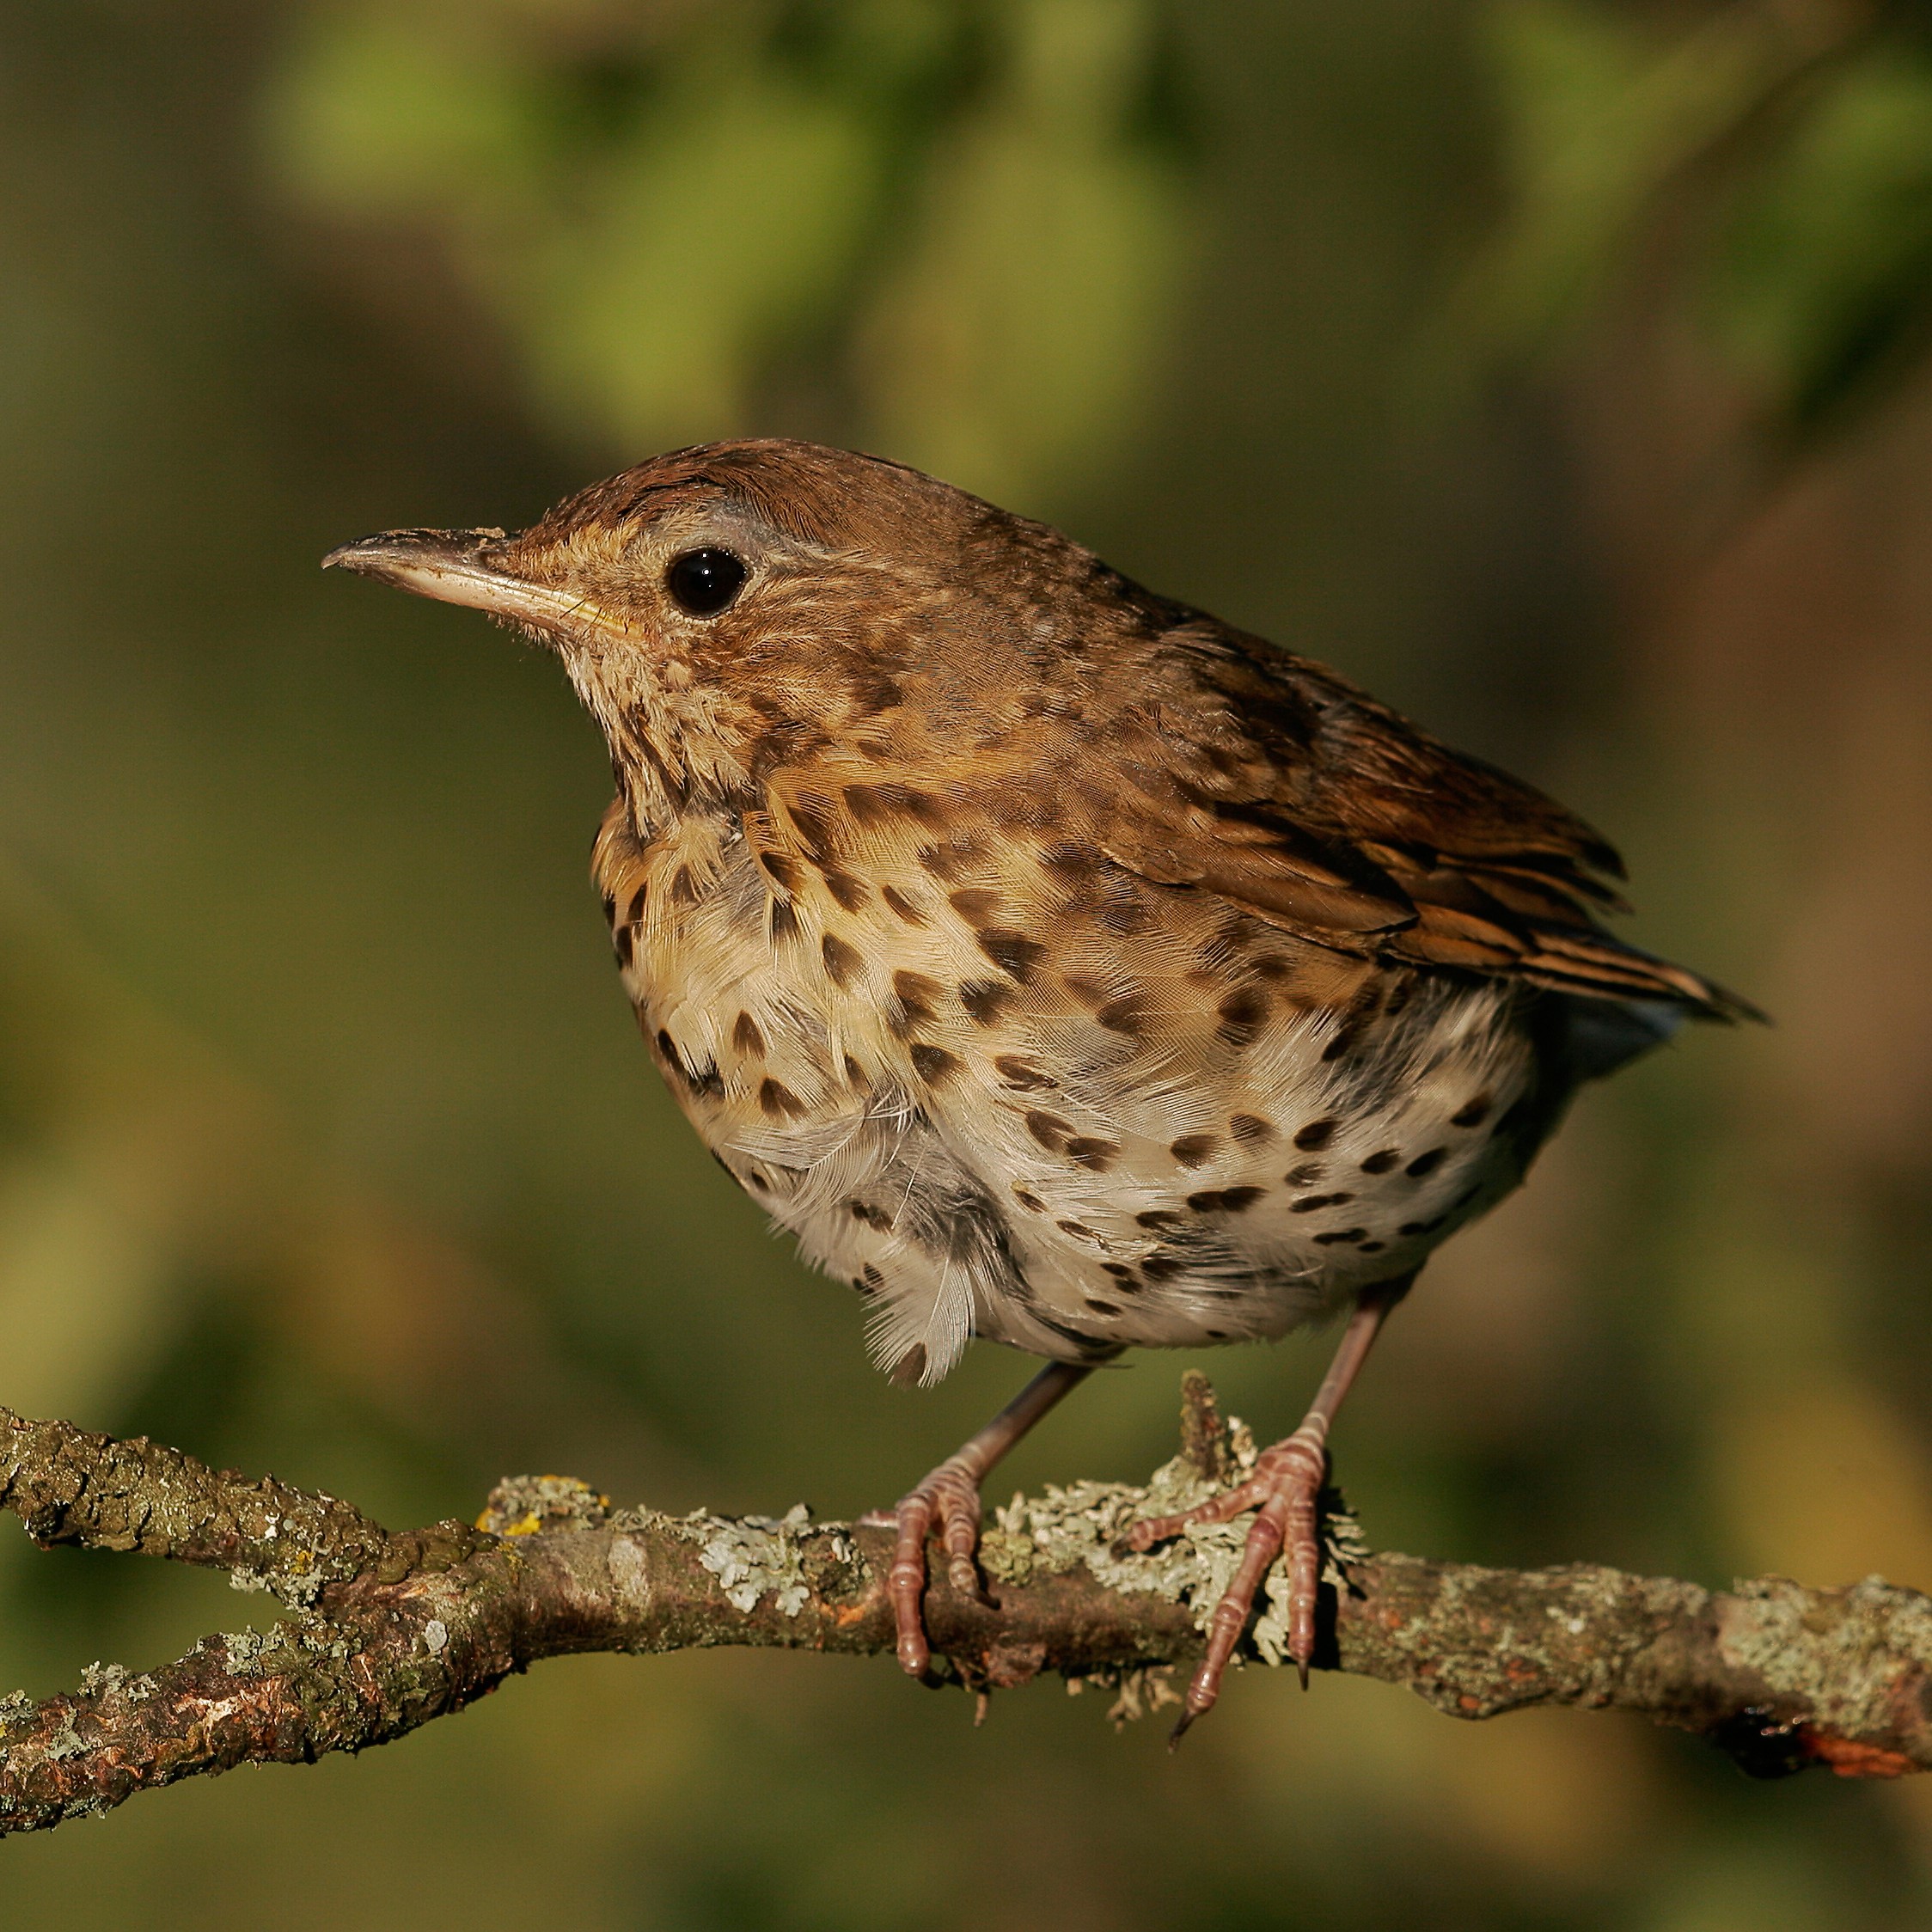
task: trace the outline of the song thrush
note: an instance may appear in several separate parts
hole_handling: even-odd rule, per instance
[[[674,452],[587,489],[524,531],[394,531],[337,549],[327,561],[505,621],[556,652],[608,743],[618,791],[596,839],[593,868],[642,1031],[680,1104],[717,1158],[813,1261],[865,1297],[872,1350],[896,1379],[936,1383],[980,1336],[1049,1359],[1002,1415],[900,1501],[890,1585],[903,1667],[925,1672],[926,1539],[935,1526],[956,1587],[977,1591],[978,1484],[994,1462],[1079,1380],[1124,1348],[1258,1341],[1351,1310],[1341,1350],[1305,1421],[1207,1509],[1135,1526],[1138,1545],[1256,1508],[1240,1571],[1216,1612],[1182,1724],[1211,1706],[1266,1570],[1287,1543],[1293,1654],[1306,1678],[1318,1593],[1315,1509],[1330,1423],[1380,1323],[1436,1245],[1514,1187],[1577,1085],[1665,1038],[1681,1018],[1748,1011],[1702,977],[1623,945],[1593,921],[1621,865],[1598,834],[1531,787],[1444,746],[1339,676],[1132,583],[1064,535],[896,464],[796,442],[752,440]]]

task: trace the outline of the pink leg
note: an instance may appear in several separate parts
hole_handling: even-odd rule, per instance
[[[923,1623],[922,1602],[927,1581],[926,1539],[937,1519],[951,1587],[983,1603],[988,1602],[975,1562],[981,1523],[980,1484],[991,1470],[1062,1397],[1092,1372],[1091,1366],[1053,1362],[1041,1371],[989,1423],[900,1501],[891,1516],[898,1534],[887,1586],[895,1614],[897,1658],[908,1675],[923,1677],[930,1663],[930,1648]]]
[[[1327,1468],[1327,1432],[1388,1313],[1406,1291],[1412,1277],[1373,1287],[1362,1295],[1306,1416],[1293,1434],[1263,1452],[1250,1478],[1232,1490],[1187,1512],[1133,1524],[1124,1541],[1141,1552],[1195,1524],[1226,1522],[1252,1508],[1259,1511],[1248,1535],[1240,1566],[1212,1615],[1206,1656],[1194,1675],[1173,1734],[1175,1740],[1216,1702],[1226,1670],[1251,1614],[1255,1599],[1272,1563],[1286,1544],[1289,1565],[1289,1654],[1297,1664],[1305,1689],[1316,1640],[1315,1619],[1321,1564],[1316,1507]]]

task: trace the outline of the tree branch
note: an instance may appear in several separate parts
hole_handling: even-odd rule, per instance
[[[802,1506],[780,1521],[619,1510],[571,1478],[515,1479],[499,1486],[477,1527],[450,1521],[395,1535],[339,1499],[222,1471],[143,1440],[125,1442],[0,1410],[0,1499],[43,1547],[65,1543],[229,1568],[238,1587],[272,1591],[288,1611],[270,1630],[210,1636],[175,1662],[142,1674],[95,1665],[71,1695],[0,1699],[0,1833],[39,1829],[116,1806],[135,1792],[245,1763],[305,1761],[390,1740],[463,1706],[541,1658],[600,1651],[651,1653],[735,1643],[868,1654],[892,1652],[889,1531],[810,1521]],[[1477,1719],[1540,1703],[1627,1709],[1711,1738],[1758,1776],[1824,1764],[1843,1776],[1893,1776],[1932,1766],[1932,1599],[1874,1579],[1835,1591],[1764,1578],[1723,1593],[1584,1565],[1519,1573],[1368,1552],[1331,1491],[1321,1666],[1403,1684],[1447,1714]],[[1127,1523],[1206,1495],[1254,1453],[1244,1428],[1221,1423],[1204,1378],[1185,1379],[1182,1453],[1141,1489],[1085,1482],[996,1511],[981,1560],[1001,1607],[992,1611],[933,1583],[927,1625],[949,1674],[982,1695],[1048,1672],[1117,1687],[1116,1715],[1171,1699],[1164,1673],[1197,1657],[1204,1619],[1236,1558],[1246,1522],[1203,1530],[1144,1556],[1116,1549]],[[1272,1597],[1250,1634],[1256,1654],[1280,1660],[1279,1603]]]

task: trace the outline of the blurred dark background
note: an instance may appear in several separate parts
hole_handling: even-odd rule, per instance
[[[935,1395],[895,1394],[865,1366],[852,1298],[806,1275],[697,1148],[639,1049],[584,866],[608,773],[556,667],[468,615],[318,573],[323,550],[383,525],[521,523],[564,491],[663,446],[730,432],[797,433],[879,449],[1064,525],[1131,573],[1336,663],[1452,738],[1559,792],[1624,846],[1644,909],[1633,932],[1760,1000],[1776,1029],[1699,1033],[1585,1099],[1525,1192],[1434,1263],[1340,1431],[1338,1466],[1376,1543],[1449,1557],[1932,1584],[1932,18],[1923,6],[1502,0],[0,0],[0,1401],[345,1493],[395,1525],[474,1511],[506,1470],[566,1470],[663,1507],[853,1512],[891,1498],[1018,1384],[1020,1360],[984,1350]],[[1749,1783],[1703,1746],[1609,1718],[1543,1712],[1464,1727],[1385,1687],[1248,1671],[1178,1758],[1046,1683],[998,1700],[987,1726],[873,1664],[724,1654],[549,1664],[466,1715],[367,1758],[186,1785],[0,1857],[6,1925],[420,1929],[1457,1927],[1759,1932],[1932,1925],[1932,1784]],[[50,1693],[96,1657],[146,1665],[266,1611],[203,1574],[31,1547],[0,1524],[0,1685]],[[1017,1457],[1009,1481],[1142,1474],[1171,1452],[1179,1358],[1106,1375]],[[1323,1343],[1206,1359],[1232,1404],[1270,1431],[1298,1415]]]

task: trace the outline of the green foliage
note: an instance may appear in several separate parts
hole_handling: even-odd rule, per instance
[[[1706,302],[1710,325],[1739,367],[1751,375],[1796,428],[1807,429],[1831,417],[1843,405],[1869,400],[1923,348],[1932,318],[1932,46],[1900,38],[1848,61],[1807,101],[1783,139],[1740,186],[1722,241],[1711,262]]]
[[[1543,356],[1574,336],[1580,323],[1648,277],[1749,390],[1771,432],[1804,435],[1904,372],[1932,322],[1932,52],[1912,9],[1886,9],[1868,25],[1769,5],[1727,4],[1671,32],[1645,11],[1587,0],[1499,0],[1487,13],[1487,40],[1503,117],[1504,216],[1465,295],[1465,324],[1489,354]]]
[[[871,441],[995,494],[1047,488],[1132,419],[1171,311],[1179,249],[1179,153],[1168,125],[1144,110],[1157,94],[1161,10],[1155,0],[849,0],[802,7],[748,0],[633,11],[558,2],[453,10],[440,0],[324,9],[291,52],[269,96],[265,125],[284,174],[311,206],[340,222],[405,223],[438,240],[470,290],[515,340],[534,404],[547,423],[583,443],[627,454],[753,428],[789,379],[850,392]]]

